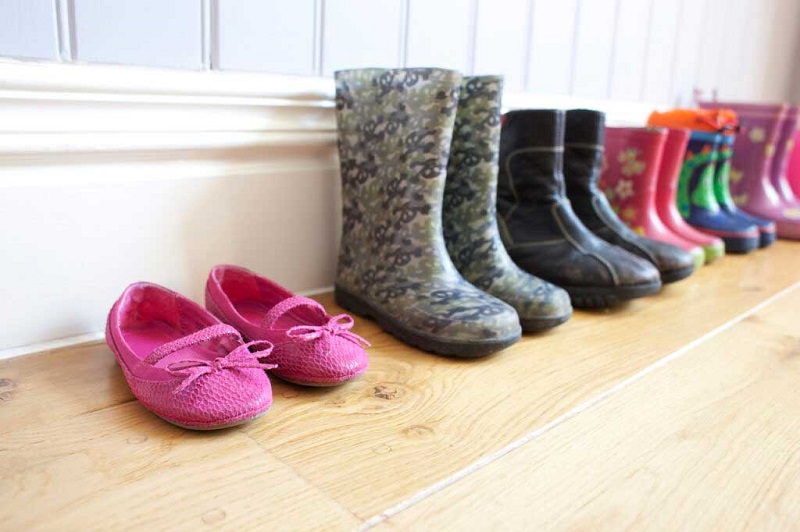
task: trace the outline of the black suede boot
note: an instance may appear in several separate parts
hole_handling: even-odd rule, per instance
[[[501,133],[498,196],[498,220],[504,242],[511,257],[521,268],[566,289],[575,307],[606,307],[625,300],[655,294],[661,287],[659,272],[651,263],[597,237],[582,224],[573,211],[566,197],[562,170],[565,112],[557,110],[528,110],[506,113]]]
[[[566,112],[566,124],[564,146],[564,173],[568,197],[577,216],[589,230],[604,240],[650,261],[659,271],[663,283],[675,282],[690,276],[696,268],[691,254],[675,246],[638,235],[620,220],[597,185],[600,175],[603,153],[605,118],[603,113],[591,110],[577,109]]]

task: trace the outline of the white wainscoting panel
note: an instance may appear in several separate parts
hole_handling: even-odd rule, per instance
[[[739,28],[739,31],[724,31],[722,54],[720,60],[721,71],[718,92],[720,98],[737,100],[747,98],[743,77],[745,65],[743,61],[746,46],[750,46],[746,39],[742,39],[742,33],[748,26],[747,0],[730,0],[726,7],[727,14],[726,23],[726,28]]]
[[[218,62],[215,66],[223,70],[243,70],[308,75],[314,75],[315,36],[315,0],[295,0],[288,2],[281,0],[218,0],[217,16]]]
[[[613,55],[617,0],[580,0],[575,41],[575,57],[573,67],[573,85],[571,93],[577,97],[602,98],[608,97],[611,68],[611,59]]]
[[[57,59],[59,55],[56,27],[56,16],[54,0],[1,0],[0,5],[0,55],[24,58],[47,59]]]
[[[530,39],[528,89],[539,94],[570,94],[573,72],[574,32],[578,4],[578,0],[564,0],[556,2],[545,0],[533,0],[532,30]]]
[[[89,62],[122,64],[191,69],[203,68],[202,51],[202,17],[201,2],[197,0],[142,0],[130,1],[108,0],[72,0],[74,4],[74,26],[76,48],[73,52],[77,60]]]
[[[332,285],[337,244],[338,206],[336,202],[338,171],[321,158],[317,167],[279,168],[264,160],[242,172],[234,165],[208,168],[208,174],[189,179],[174,179],[174,165],[127,162],[70,164],[56,168],[61,173],[86,171],[96,164],[112,173],[124,165],[139,170],[140,180],[103,185],[4,188],[0,198],[0,241],[5,249],[16,249],[3,266],[3,276],[20,281],[4,290],[0,310],[5,325],[0,331],[0,349],[103,330],[107,310],[128,283],[140,280],[152,281],[177,290],[201,303],[205,278],[211,266],[220,263],[240,264],[260,272],[296,291]],[[17,225],[24,220],[24,232]]]
[[[505,78],[505,88],[509,91],[522,91],[525,85],[525,67],[527,60],[526,45],[530,16],[528,0],[479,0],[477,11],[477,26],[475,34],[475,51],[474,74],[502,74]]]
[[[705,24],[699,40],[697,70],[693,77],[694,86],[704,92],[709,92],[720,87],[722,75],[723,56],[725,40],[725,33],[731,31],[726,27],[732,7],[730,0],[707,0],[705,15],[708,20],[717,20],[718,24]]]
[[[761,63],[763,67],[761,78],[762,84],[758,93],[770,101],[780,101],[786,98],[786,86],[791,87],[794,76],[800,72],[800,19],[800,1],[794,0],[771,0],[772,8],[772,15],[761,34],[767,37],[766,47],[762,48]],[[800,94],[794,94],[794,103],[800,103]]]
[[[239,70],[329,77],[336,69],[366,67],[437,66],[460,70],[465,73],[504,74],[508,89],[539,94],[691,105],[694,89],[742,100],[800,100],[800,87],[793,88],[800,76],[800,0],[299,0],[31,0],[0,0],[0,56],[192,69]]]
[[[323,16],[322,59],[323,75],[330,76],[335,70],[368,67],[398,67],[403,65],[403,41],[405,37],[405,26],[403,18],[404,0],[327,0],[324,5]]]
[[[102,331],[107,310],[126,284],[139,280],[153,280],[200,300],[207,270],[216,263],[238,263],[261,272],[293,290],[302,292],[331,286],[333,280],[340,210],[331,85],[276,76],[229,73],[162,71],[116,67],[0,63],[0,249],[13,250],[0,265],[0,274],[6,280],[0,300],[0,356],[25,352],[18,347],[70,337],[80,339]],[[144,89],[148,79],[160,81]]]
[[[475,0],[408,0],[408,33],[406,45],[406,66],[411,67],[433,66],[458,70],[469,74],[471,67],[470,63],[473,34],[472,29],[473,5]]]
[[[676,55],[673,76],[673,102],[683,106],[691,105],[693,101],[693,92],[696,86],[696,78],[700,62],[700,57],[703,52],[704,33],[708,26],[706,17],[709,0],[681,0],[681,8],[678,27],[679,32],[676,38]]]
[[[648,46],[648,37],[652,7],[652,0],[618,0],[615,25],[616,30],[614,39],[609,96],[614,99],[633,101],[639,100],[642,96],[644,80],[645,62]]]
[[[643,75],[643,91],[641,97],[642,101],[649,101],[660,104],[672,104],[673,94],[673,76],[675,60],[676,40],[678,34],[678,20],[681,4],[680,0],[652,0],[652,8]]]

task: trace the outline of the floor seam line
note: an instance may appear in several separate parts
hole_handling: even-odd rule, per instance
[[[653,372],[680,358],[693,349],[736,325],[799,288],[800,281],[797,281],[724,323],[682,346],[604,391],[571,409],[547,423],[499,449],[475,461],[471,464],[423,490],[411,497],[366,520],[357,530],[368,530],[421,502],[527,444],[583,412],[597,405]]]
[[[288,469],[309,486],[317,490],[326,497],[345,513],[353,516],[363,524],[366,522],[365,518],[346,507],[337,499],[330,494],[327,490],[310,480],[291,465],[278,456],[275,452],[264,445],[250,434],[245,428],[239,428],[238,432],[242,434],[264,452]]]

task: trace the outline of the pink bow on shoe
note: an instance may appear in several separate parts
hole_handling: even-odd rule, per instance
[[[183,391],[193,382],[203,375],[213,373],[227,369],[240,368],[247,368],[268,370],[276,368],[277,364],[267,364],[259,360],[270,355],[273,348],[272,342],[256,340],[239,346],[223,357],[218,357],[212,360],[188,359],[175,362],[168,364],[166,369],[171,374],[176,376],[185,377],[172,393],[177,394]],[[251,347],[257,348],[255,352],[250,351]]]
[[[310,341],[325,337],[340,336],[347,339],[356,344],[362,344],[366,346],[372,345],[366,339],[350,331],[354,325],[354,320],[347,314],[340,314],[331,318],[328,322],[321,326],[307,325],[300,325],[292,327],[285,333],[291,338],[304,341]]]

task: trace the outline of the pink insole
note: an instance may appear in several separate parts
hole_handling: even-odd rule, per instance
[[[261,326],[265,318],[271,307],[261,302],[254,300],[242,300],[234,303],[234,306],[241,316],[255,325]],[[276,329],[287,329],[297,325],[303,325],[307,323],[294,316],[292,312],[288,312],[281,316],[273,327]]]
[[[127,328],[123,330],[125,340],[132,350],[140,359],[144,359],[158,347],[164,344],[178,339],[186,335],[165,322],[161,321],[154,321],[135,328]],[[212,360],[220,355],[219,352],[197,345],[193,345],[168,355],[156,363],[156,367],[164,367],[171,362],[188,358]]]

